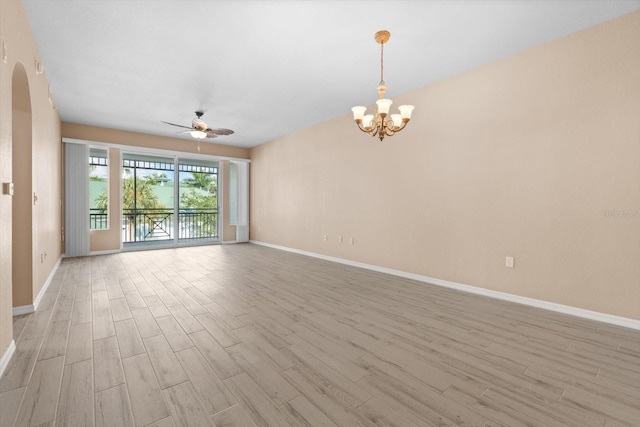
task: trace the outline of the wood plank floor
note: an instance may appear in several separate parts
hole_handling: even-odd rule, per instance
[[[249,244],[133,252],[63,260],[37,313],[14,318],[17,350],[0,381],[0,426],[273,426],[580,426],[640,426],[640,332],[433,286],[409,280]]]

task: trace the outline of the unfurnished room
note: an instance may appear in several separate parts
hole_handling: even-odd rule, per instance
[[[252,427],[318,426],[640,427],[640,0],[116,0],[0,0],[0,427],[170,427],[175,426]]]

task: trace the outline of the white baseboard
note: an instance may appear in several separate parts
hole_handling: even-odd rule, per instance
[[[92,251],[87,255],[91,256],[102,255],[106,255],[120,253],[123,251],[120,249],[112,249],[112,250]]]
[[[31,305],[27,305],[15,307],[12,308],[12,314],[13,316],[17,316],[32,313],[35,311],[34,304],[29,304]]]
[[[0,359],[0,376],[1,378],[10,360],[16,349],[15,340],[12,340],[9,345]]]
[[[12,312],[13,316],[16,316],[31,313],[36,311],[47,289],[51,283],[53,278],[59,267],[63,257],[64,256],[60,256],[57,261],[40,291],[34,300],[33,304],[15,307],[13,307]]]
[[[249,242],[258,245],[308,256],[339,263],[410,279],[448,288],[531,306],[574,316],[634,329],[640,330],[640,320],[611,315],[584,309],[502,292],[449,281],[373,265],[310,252],[273,244],[253,240]]]
[[[51,283],[59,267],[62,260],[62,256],[60,256],[56,262],[42,288],[33,302],[34,310],[37,310],[40,303],[43,297]]]

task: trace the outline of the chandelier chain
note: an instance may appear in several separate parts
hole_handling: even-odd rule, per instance
[[[383,78],[384,66],[383,57],[384,43],[381,43],[381,67],[380,65],[381,74],[380,85],[385,85],[384,79]]]

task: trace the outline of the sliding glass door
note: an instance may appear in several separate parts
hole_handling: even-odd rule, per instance
[[[218,240],[218,163],[211,161],[123,153],[122,175],[122,241],[125,246],[136,246],[158,244],[198,243]]]

